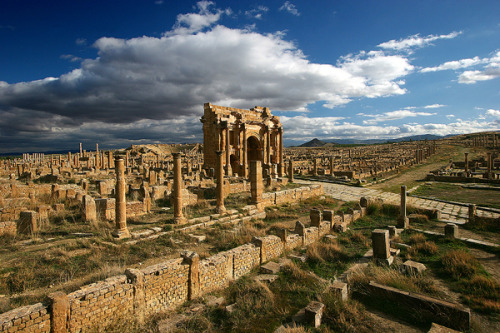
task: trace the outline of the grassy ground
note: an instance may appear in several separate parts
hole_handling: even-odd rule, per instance
[[[496,190],[473,189],[469,188],[463,188],[461,185],[446,183],[433,182],[424,184],[411,193],[414,195],[423,196],[431,198],[435,198],[449,201],[453,201],[465,203],[472,203],[480,206],[496,208],[500,209],[500,192]]]

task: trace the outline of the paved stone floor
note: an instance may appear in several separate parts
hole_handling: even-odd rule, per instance
[[[294,180],[298,183],[303,183],[308,184],[312,183],[317,184],[322,184],[324,188],[325,194],[342,201],[358,201],[362,197],[382,198],[384,202],[397,205],[400,205],[400,194],[391,193],[373,189],[360,187],[355,187],[344,185],[331,183],[312,181]],[[468,207],[464,206],[427,199],[416,198],[408,196],[407,199],[407,204],[418,208],[435,209],[440,210],[442,214],[441,220],[460,224],[467,223]],[[492,217],[499,218],[500,214],[481,210],[477,210],[477,215],[480,216]]]

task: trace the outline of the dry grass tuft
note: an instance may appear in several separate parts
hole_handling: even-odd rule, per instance
[[[328,243],[317,242],[307,247],[307,255],[308,259],[317,262],[321,262],[337,260],[344,258],[346,255],[345,251],[336,242]]]
[[[416,233],[411,235],[408,242],[412,245],[422,243],[426,241],[426,238],[424,234],[418,233]]]
[[[461,278],[471,278],[478,270],[479,266],[479,262],[469,253],[462,249],[452,250],[443,255],[441,259],[442,264],[445,271],[457,280]]]

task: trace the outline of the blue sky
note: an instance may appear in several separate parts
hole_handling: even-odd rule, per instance
[[[104,149],[126,147],[132,144],[194,142],[202,142],[200,118],[204,102],[247,109],[257,105],[270,107],[273,113],[280,116],[285,129],[285,144],[296,144],[312,139],[391,138],[428,133],[442,135],[500,129],[500,1],[353,1],[167,1],[41,1],[3,0],[0,6],[0,153],[76,149],[80,141],[89,149],[97,143]]]

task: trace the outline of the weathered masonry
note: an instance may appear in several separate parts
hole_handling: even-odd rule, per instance
[[[216,168],[217,162],[216,150],[224,151],[224,167],[226,175],[248,176],[250,161],[261,161],[263,169],[268,175],[283,176],[283,129],[278,116],[273,116],[267,107],[262,108],[257,106],[248,110],[213,105],[209,103],[204,103],[204,115],[201,119],[204,135],[204,160],[205,168]]]

